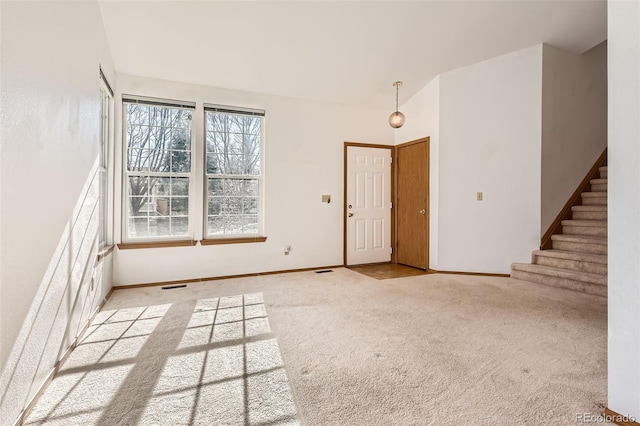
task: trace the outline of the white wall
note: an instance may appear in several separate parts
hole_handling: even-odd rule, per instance
[[[97,265],[94,272],[96,253],[98,183],[96,179],[100,103],[98,69],[100,62],[109,77],[113,72],[97,2],[2,2],[1,134],[2,138],[1,167],[0,315],[1,344],[0,349],[0,424],[8,425],[14,422],[22,409],[50,372],[61,355],[69,346],[110,287],[108,262]],[[91,275],[96,277],[96,285],[91,289]]]
[[[540,219],[542,44],[445,73],[433,80],[399,109],[407,116],[406,124],[396,131],[396,144],[426,136],[431,136],[430,193],[430,268],[440,270],[499,273],[509,273],[511,262],[529,262],[531,250],[539,245]],[[483,192],[484,201],[476,201],[476,192]]]
[[[549,45],[543,45],[542,116],[542,176],[541,199],[541,233],[544,234],[601,153],[607,145],[607,47],[605,41],[581,55],[562,50]]]
[[[609,179],[609,222],[608,331],[608,408],[623,415],[633,416],[640,422],[640,167],[640,61],[640,3],[636,1],[610,1],[608,5],[609,144],[608,153]]]
[[[343,141],[393,144],[393,132],[387,123],[388,111],[359,108],[165,81],[118,74],[118,93],[124,93],[197,102],[195,126],[201,126],[202,103],[209,103],[266,109],[265,131],[265,225],[267,241],[262,243],[164,248],[118,250],[115,257],[114,285],[123,285],[183,279],[209,277],[342,264],[343,194]],[[196,130],[196,150],[203,146],[203,132]],[[331,204],[321,203],[321,194],[331,194]],[[282,247],[291,243],[292,249],[290,255],[284,256]]]
[[[439,203],[438,180],[440,163],[439,158],[439,128],[440,122],[439,111],[440,78],[438,75],[400,108],[407,118],[404,126],[395,131],[395,145],[429,136],[430,140],[430,156],[429,215],[429,268],[438,270],[438,245],[439,225],[438,221]]]
[[[530,251],[538,245],[540,226],[540,183],[542,46],[538,45],[443,74],[440,78],[440,100],[439,249],[439,268],[443,270],[502,273],[509,273],[511,262],[527,262],[530,258]],[[484,201],[476,201],[476,192],[483,192]]]

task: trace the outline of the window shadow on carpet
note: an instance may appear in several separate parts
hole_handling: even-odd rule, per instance
[[[101,312],[34,408],[25,424],[88,424],[107,425],[120,424],[135,425],[222,424],[256,426],[299,424],[284,365],[276,337],[272,332],[261,293],[248,294]]]

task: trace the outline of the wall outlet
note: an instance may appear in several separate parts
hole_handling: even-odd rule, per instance
[[[322,195],[322,202],[325,203],[330,203],[331,201],[331,195]]]
[[[477,192],[477,201],[482,201],[483,199],[483,192]]]
[[[289,255],[291,250],[291,245],[285,245],[284,248],[284,255]]]

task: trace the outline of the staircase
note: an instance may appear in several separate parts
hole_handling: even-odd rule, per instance
[[[599,167],[599,178],[590,180],[591,191],[581,193],[581,204],[571,207],[571,220],[562,220],[562,233],[551,236],[551,249],[532,251],[532,264],[512,264],[511,278],[544,284],[599,296],[607,297],[607,166]]]

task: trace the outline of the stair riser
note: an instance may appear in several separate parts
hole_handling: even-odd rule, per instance
[[[591,191],[594,192],[606,192],[608,189],[608,185],[606,184],[592,184],[591,187]]]
[[[582,211],[572,211],[572,219],[577,220],[607,220],[607,211],[600,212]]]
[[[582,204],[585,205],[607,205],[607,197],[583,197],[582,200]]]
[[[563,234],[572,235],[595,236],[600,236],[607,237],[607,228],[597,227],[582,227],[566,226],[562,227]]]
[[[565,259],[543,256],[534,256],[533,263],[541,265],[583,272],[607,275],[607,265],[605,264],[596,263]]]
[[[552,241],[552,249],[574,252],[585,253],[598,254],[607,255],[607,245],[596,244],[582,243],[563,241]]]
[[[587,283],[565,278],[561,278],[529,272],[516,270],[512,270],[511,277],[516,279],[533,282],[580,292],[605,297],[607,296],[607,287],[602,285]]]
[[[607,179],[608,177],[608,171],[600,171],[600,178],[603,179]]]

